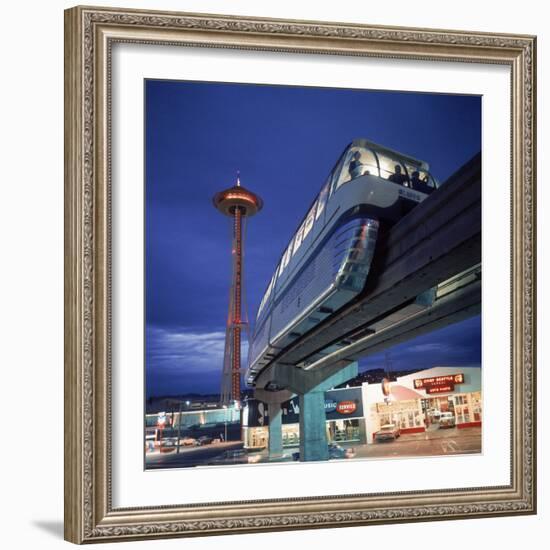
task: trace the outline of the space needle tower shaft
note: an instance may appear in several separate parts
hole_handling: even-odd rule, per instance
[[[232,270],[229,307],[226,331],[221,391],[221,400],[223,404],[229,404],[233,402],[239,402],[241,398],[241,352],[243,328],[248,335],[248,316],[242,309],[243,301],[243,261],[244,255],[243,228],[245,219],[254,215],[262,208],[263,202],[260,197],[241,186],[239,177],[237,179],[236,185],[216,194],[213,199],[214,206],[223,214],[232,218]]]

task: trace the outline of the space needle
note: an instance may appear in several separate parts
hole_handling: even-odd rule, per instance
[[[246,218],[254,215],[262,209],[263,203],[261,198],[241,185],[239,174],[237,174],[236,184],[228,189],[218,192],[213,198],[213,203],[217,210],[232,219],[232,272],[228,316],[226,328],[224,359],[221,389],[221,403],[227,405],[241,400],[241,345],[243,328],[248,336],[248,319],[245,306],[243,312],[243,268],[245,224]]]

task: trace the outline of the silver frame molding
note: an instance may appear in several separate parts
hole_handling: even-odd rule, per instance
[[[374,524],[527,514],[536,513],[536,355],[536,293],[535,97],[536,38],[531,36],[356,25],[352,24],[83,7],[76,7],[65,11],[65,484],[65,538],[71,542],[84,543]],[[110,138],[111,46],[117,42],[129,42],[288,52],[363,56],[507,65],[511,71],[512,162],[511,167],[512,205],[512,275],[511,482],[508,486],[396,493],[366,494],[123,509],[113,509],[111,495],[110,237],[111,216],[110,193]]]

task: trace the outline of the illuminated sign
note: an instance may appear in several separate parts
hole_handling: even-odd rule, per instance
[[[346,415],[351,414],[355,412],[357,407],[356,403],[353,401],[342,401],[338,403],[336,407],[336,411],[341,414]]]
[[[419,379],[414,379],[413,384],[415,389],[425,390],[427,394],[450,392],[454,391],[454,387],[455,385],[464,383],[464,377],[463,373],[457,373],[455,374],[445,375]]]
[[[443,385],[439,385],[427,387],[426,386],[425,390],[427,394],[434,394],[452,392],[454,391],[454,384],[441,384]]]
[[[362,391],[360,386],[326,391],[325,393],[324,406],[324,411],[327,421],[330,421],[363,417]],[[251,428],[254,427],[264,427],[269,425],[267,406],[256,399],[248,399],[246,406],[247,411],[246,418],[246,426]],[[300,415],[299,397],[297,396],[281,404],[282,418],[282,424],[286,425],[299,423]]]

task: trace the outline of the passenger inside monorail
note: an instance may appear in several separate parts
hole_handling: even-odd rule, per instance
[[[428,194],[434,191],[436,187],[434,180],[428,172],[406,162],[402,162],[398,159],[380,151],[375,151],[362,147],[356,146],[349,149],[335,169],[332,178],[334,191],[344,184],[361,176],[370,175],[377,176],[392,182]]]
[[[408,180],[407,176],[403,173],[401,171],[401,166],[397,163],[394,168],[394,173],[389,176],[388,180],[398,184],[408,186]]]

